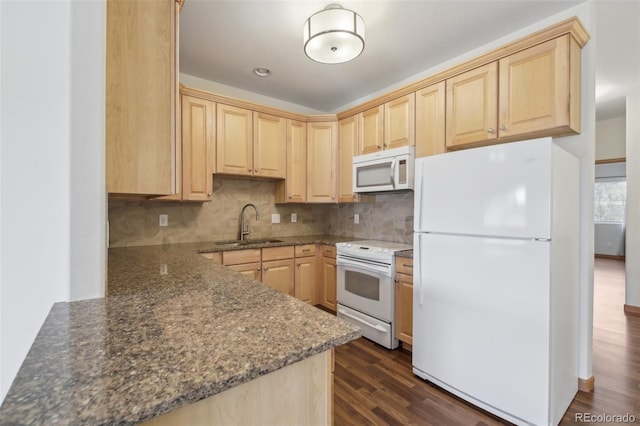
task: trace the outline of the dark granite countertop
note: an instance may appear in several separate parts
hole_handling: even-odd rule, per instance
[[[413,250],[403,250],[405,251],[400,251],[395,253],[396,258],[397,257],[408,258],[413,258]]]
[[[22,365],[0,409],[0,424],[127,424],[140,422],[208,397],[354,339],[360,335],[359,329],[327,313],[208,260],[196,253],[200,250],[211,251],[212,243],[195,243],[109,249],[109,297],[54,305]],[[317,243],[333,244],[346,239],[327,236],[288,239],[288,244]]]

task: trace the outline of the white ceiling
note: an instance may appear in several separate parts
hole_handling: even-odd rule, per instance
[[[354,10],[362,16],[366,25],[366,46],[362,55],[348,63],[332,65],[316,63],[305,56],[302,45],[302,28],[305,20],[312,14],[324,8],[331,1],[302,1],[186,0],[180,18],[180,72],[190,75],[300,105],[321,112],[339,112],[345,106],[544,18],[579,4],[585,0],[450,1],[441,0],[419,1],[345,1],[341,3],[345,8]],[[607,1],[606,7],[601,7],[606,25],[598,25],[598,51],[603,51],[602,62],[597,54],[597,78],[611,86],[608,94],[599,98],[614,110],[619,107],[620,90],[613,85],[638,79],[637,58],[640,44],[637,35],[632,45],[628,35],[638,31],[638,13],[627,13],[640,3],[633,1]],[[607,48],[599,49],[626,34],[626,54]],[[272,75],[266,78],[257,77],[251,71],[256,67],[271,68]],[[622,72],[617,67],[618,62],[624,64]]]

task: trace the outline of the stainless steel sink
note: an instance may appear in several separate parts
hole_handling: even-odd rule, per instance
[[[256,244],[262,244],[279,243],[283,240],[273,239],[252,239],[250,240],[240,240],[228,241],[218,242],[214,245],[225,247],[233,247],[249,245]]]

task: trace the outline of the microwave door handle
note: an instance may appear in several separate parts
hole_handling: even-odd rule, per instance
[[[395,173],[396,159],[395,156],[392,160],[391,166],[390,169],[390,178],[392,187],[394,188],[396,187],[395,182]]]

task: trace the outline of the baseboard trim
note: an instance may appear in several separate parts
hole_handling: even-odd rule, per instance
[[[586,392],[593,392],[595,384],[595,378],[596,377],[592,376],[590,378],[586,379],[579,378],[578,381],[578,387],[579,391]]]
[[[609,259],[620,260],[625,261],[625,257],[624,255],[620,256],[621,255],[617,255],[597,254],[597,253],[593,255],[595,256],[593,257],[598,258]]]
[[[640,316],[640,307],[632,305],[625,304],[624,307],[624,313],[627,315],[636,316]]]

